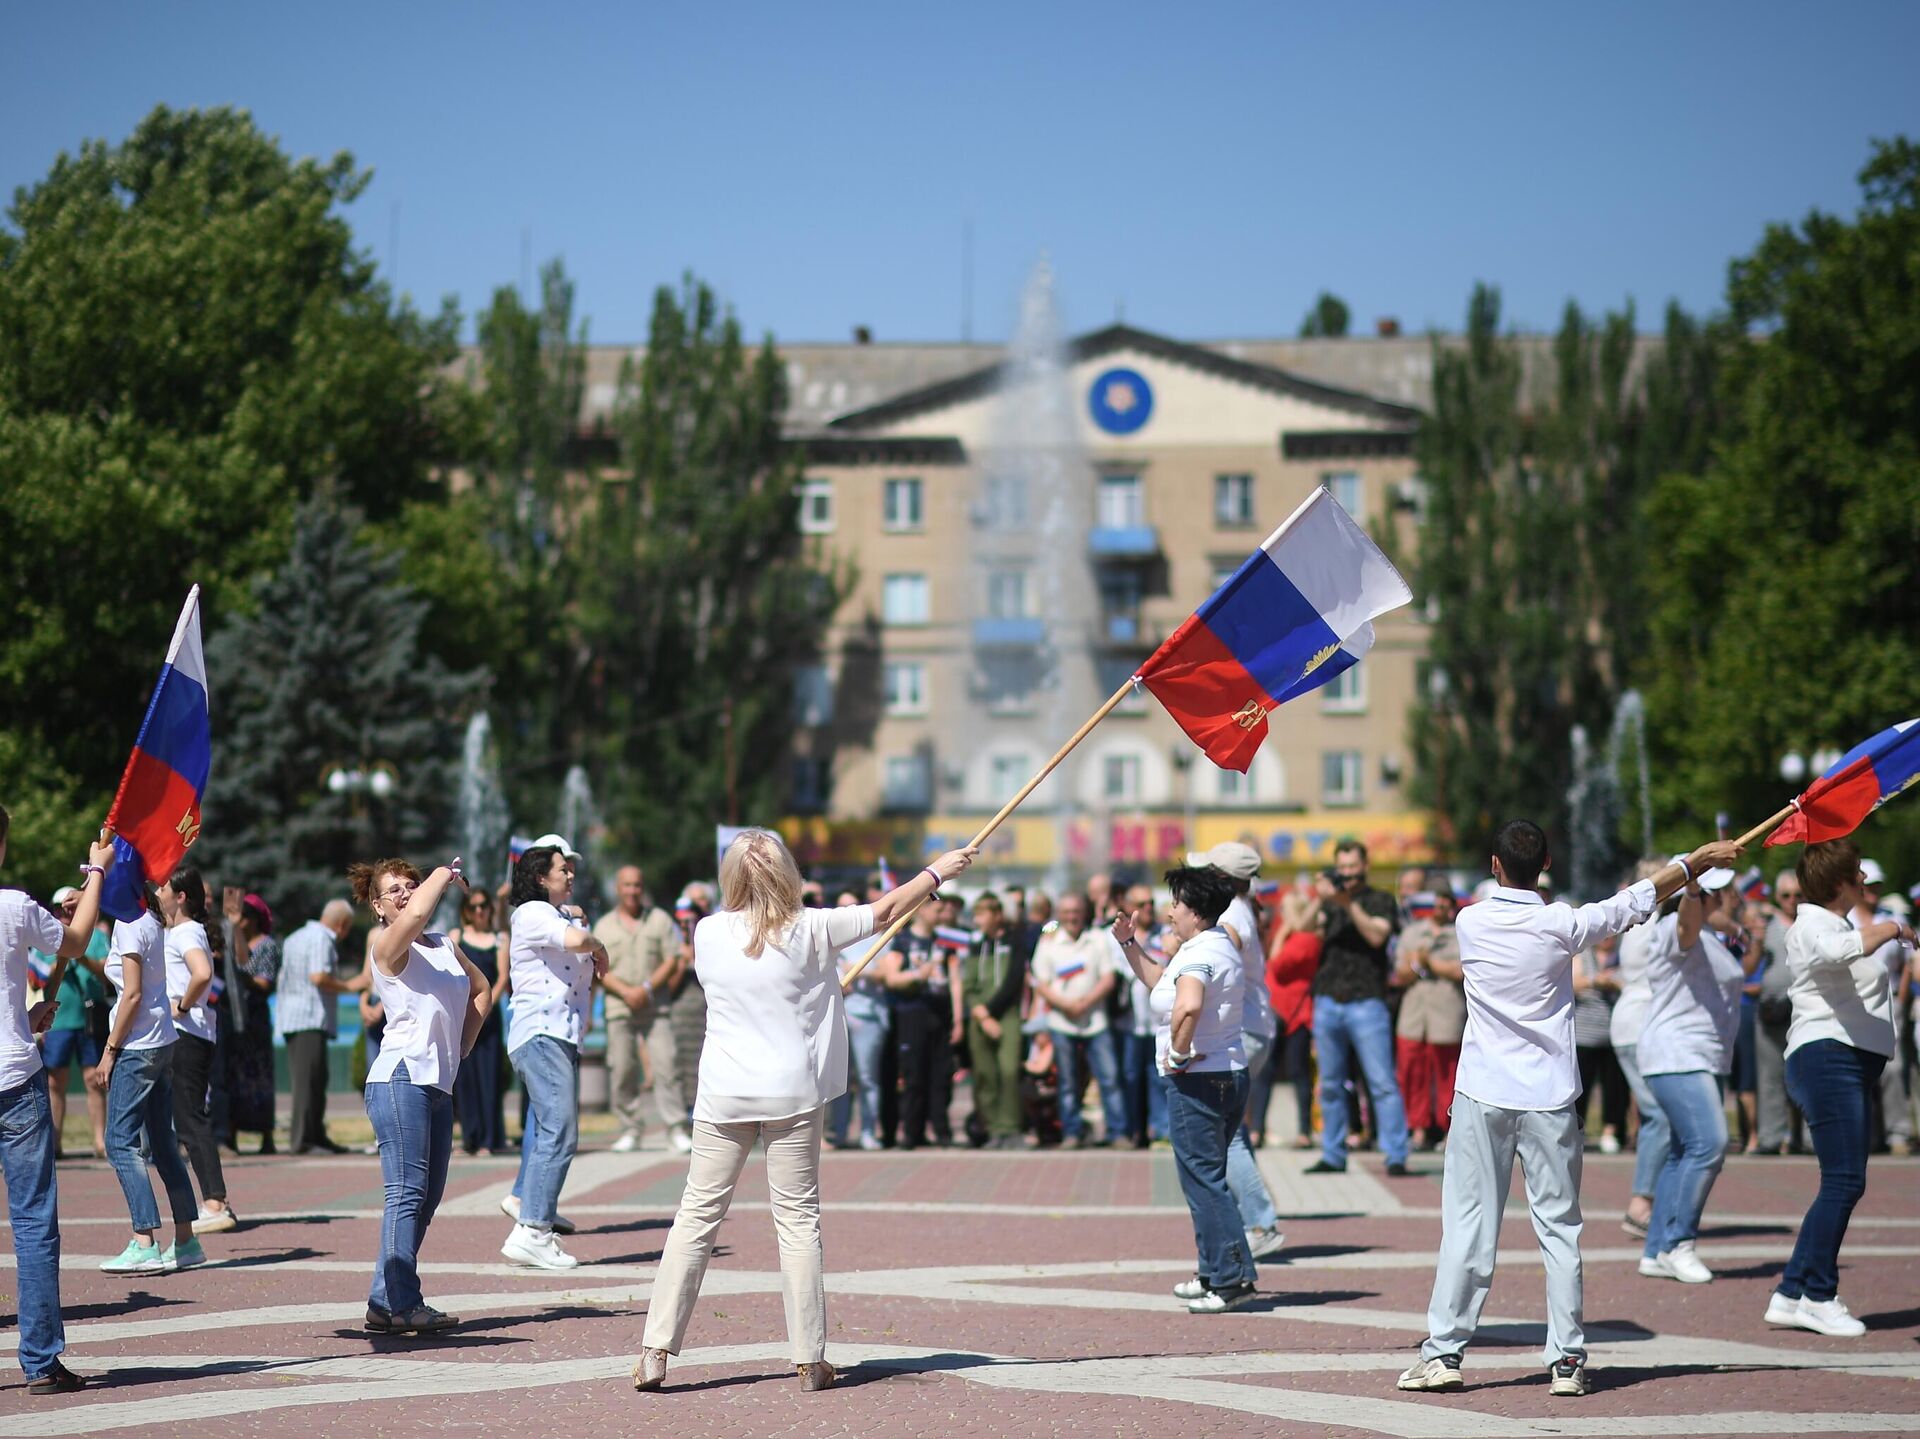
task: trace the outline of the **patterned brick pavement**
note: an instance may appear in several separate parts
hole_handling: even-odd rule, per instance
[[[786,1361],[776,1256],[761,1167],[751,1165],[710,1274],[688,1345],[661,1395],[634,1395],[626,1381],[685,1160],[653,1149],[622,1156],[592,1148],[577,1161],[563,1207],[582,1227],[570,1247],[587,1262],[568,1276],[528,1272],[498,1260],[508,1223],[495,1208],[514,1161],[459,1159],[424,1255],[429,1298],[467,1321],[438,1341],[375,1340],[359,1330],[377,1229],[380,1182],[373,1157],[233,1161],[228,1180],[245,1225],[206,1242],[214,1264],[182,1275],[116,1280],[95,1267],[124,1243],[124,1210],[110,1169],[92,1160],[61,1167],[70,1363],[96,1383],[75,1399],[29,1400],[14,1369],[0,1392],[0,1435],[378,1433],[424,1430],[744,1435],[1357,1434],[1428,1436],[1920,1433],[1920,1214],[1911,1201],[1920,1161],[1878,1160],[1848,1250],[1842,1293],[1871,1328],[1858,1342],[1766,1328],[1760,1315],[1816,1176],[1806,1159],[1730,1159],[1700,1249],[1721,1278],[1699,1288],[1637,1277],[1637,1248],[1618,1228],[1631,1161],[1588,1157],[1587,1305],[1597,1391],[1583,1400],[1550,1400],[1540,1365],[1542,1278],[1523,1210],[1511,1210],[1486,1329],[1468,1358],[1466,1391],[1437,1399],[1397,1394],[1392,1383],[1420,1338],[1438,1234],[1438,1159],[1416,1159],[1416,1176],[1389,1182],[1370,1159],[1338,1178],[1302,1176],[1307,1155],[1268,1151],[1262,1161],[1286,1219],[1288,1248],[1262,1271],[1262,1302],[1231,1317],[1189,1317],[1166,1292],[1192,1269],[1192,1235],[1166,1153],[829,1155],[824,1162],[832,1350],[846,1381],[829,1394],[801,1394]]]

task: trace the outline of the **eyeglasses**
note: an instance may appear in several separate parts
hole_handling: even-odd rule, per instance
[[[391,902],[405,899],[418,889],[418,883],[404,882],[388,888],[380,893],[377,897]]]

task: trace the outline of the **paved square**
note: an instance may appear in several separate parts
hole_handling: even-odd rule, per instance
[[[510,1223],[497,1210],[515,1161],[458,1159],[422,1264],[429,1300],[464,1317],[459,1331],[432,1341],[374,1339],[359,1329],[377,1234],[381,1182],[374,1157],[229,1161],[227,1175],[243,1227],[205,1240],[212,1264],[185,1274],[125,1279],[96,1270],[125,1241],[125,1211],[110,1169],[94,1160],[61,1166],[68,1363],[95,1383],[73,1399],[29,1399],[14,1368],[0,1392],[0,1435],[354,1433],[449,1429],[507,1434],[895,1435],[1197,1434],[1458,1436],[1920,1433],[1920,1223],[1911,1202],[1920,1161],[1877,1160],[1844,1257],[1843,1295],[1870,1330],[1857,1342],[1767,1328],[1760,1317],[1817,1174],[1810,1159],[1731,1159],[1714,1195],[1700,1252],[1721,1277],[1699,1288],[1637,1276],[1638,1246],[1619,1231],[1631,1159],[1587,1158],[1586,1295],[1597,1392],[1582,1400],[1551,1400],[1541,1363],[1542,1276],[1523,1209],[1510,1208],[1487,1326],[1467,1359],[1465,1392],[1440,1398],[1398,1395],[1392,1383],[1421,1338],[1438,1234],[1439,1159],[1415,1157],[1416,1176],[1389,1182],[1370,1156],[1340,1178],[1302,1176],[1306,1155],[1269,1151],[1262,1156],[1289,1232],[1284,1254],[1261,1268],[1262,1302],[1230,1317],[1189,1317],[1167,1291],[1192,1270],[1192,1235],[1167,1153],[828,1155],[823,1162],[831,1347],[844,1384],[828,1394],[802,1394],[786,1357],[776,1254],[760,1162],[749,1165],[682,1355],[661,1395],[635,1395],[627,1382],[661,1245],[685,1172],[685,1159],[653,1148],[622,1156],[591,1148],[576,1162],[562,1208],[579,1223],[579,1270],[559,1276],[508,1266],[497,1254]]]

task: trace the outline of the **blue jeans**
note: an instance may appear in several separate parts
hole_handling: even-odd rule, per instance
[[[1085,1124],[1080,1107],[1082,1065],[1089,1069],[1098,1085],[1105,1121],[1107,1141],[1116,1142],[1127,1134],[1127,1117],[1113,1035],[1109,1030],[1081,1038],[1054,1030],[1053,1035],[1059,1079],[1058,1104],[1065,1138],[1074,1140],[1085,1136]]]
[[[172,1062],[174,1048],[171,1043],[156,1048],[123,1050],[116,1057],[109,1078],[105,1133],[107,1157],[115,1170],[129,1209],[132,1230],[145,1233],[157,1230],[160,1222],[155,1198],[140,1151],[140,1139],[144,1131],[154,1168],[159,1172],[177,1225],[190,1225],[197,1216],[197,1204],[173,1125]]]
[[[1644,1076],[1672,1126],[1673,1148],[1657,1179],[1644,1253],[1650,1258],[1697,1238],[1701,1216],[1723,1162],[1728,1133],[1720,1078],[1710,1072],[1694,1071]]]
[[[1268,1189],[1252,1152],[1245,1120],[1236,1127],[1230,1140],[1227,1158],[1228,1184],[1245,1229],[1270,1229],[1277,1226],[1278,1218]],[[1260,1075],[1270,1069],[1271,1039],[1244,1032],[1243,1043],[1246,1055],[1249,1097]]]
[[[1636,1155],[1632,1194],[1652,1199],[1659,1175],[1667,1161],[1672,1141],[1671,1127],[1664,1111],[1640,1072],[1637,1063],[1637,1044],[1616,1047],[1615,1053],[1639,1110],[1640,1124],[1636,1140]]]
[[[1785,1296],[1823,1302],[1837,1296],[1839,1251],[1854,1207],[1866,1189],[1865,1171],[1871,1144],[1873,1102],[1887,1058],[1834,1040],[1817,1040],[1799,1047],[1786,1060],[1786,1080],[1789,1096],[1803,1110],[1820,1169],[1820,1187],[1805,1216],[1778,1291]]]
[[[831,1104],[829,1133],[834,1145],[844,1143],[849,1129],[855,1087],[859,1091],[861,1136],[877,1138],[880,1112],[881,1072],[890,1032],[889,1018],[883,1013],[877,1018],[862,1015],[849,1008],[847,1018],[851,1070],[848,1090]]]
[[[390,1314],[406,1314],[423,1303],[417,1255],[444,1191],[452,1146],[453,1108],[450,1092],[411,1083],[406,1063],[399,1064],[390,1081],[367,1083],[364,1093],[366,1109],[378,1143],[384,1190],[380,1251],[369,1294],[369,1305]]]
[[[1211,1288],[1220,1289],[1255,1282],[1255,1270],[1245,1244],[1242,1221],[1227,1183],[1227,1156],[1230,1139],[1240,1127],[1247,1097],[1247,1078],[1244,1070],[1169,1075],[1169,1121],[1177,1172],[1194,1224],[1199,1278]]]
[[[1128,1031],[1120,1034],[1122,1085],[1128,1108],[1127,1134],[1152,1139],[1166,1138],[1167,1133],[1166,1078],[1159,1073],[1156,1061],[1156,1039],[1152,1033],[1143,1035]]]
[[[508,1056],[527,1090],[529,1105],[519,1170],[512,1191],[521,1201],[520,1222],[538,1231],[552,1229],[558,1201],[578,1145],[577,1079],[579,1056],[577,1047],[548,1035],[535,1035]]]
[[[58,1279],[61,1246],[57,1212],[55,1145],[45,1070],[0,1095],[0,1157],[11,1220],[16,1265],[18,1348],[21,1367],[30,1380],[48,1374],[64,1348]]]
[[[1322,1110],[1322,1157],[1328,1165],[1346,1167],[1348,1120],[1346,1089],[1351,1055],[1356,1055],[1371,1097],[1375,1123],[1387,1162],[1405,1164],[1409,1149],[1409,1132],[1395,1071],[1392,1021],[1384,1001],[1375,999],[1342,1002],[1316,996],[1313,1019],[1314,1042],[1319,1061]]]

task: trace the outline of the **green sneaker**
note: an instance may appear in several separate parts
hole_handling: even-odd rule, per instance
[[[183,1244],[170,1244],[164,1252],[163,1261],[166,1271],[184,1270],[202,1266],[209,1261],[198,1238],[191,1238]]]
[[[166,1272],[167,1266],[166,1259],[157,1243],[144,1243],[134,1238],[119,1255],[100,1264],[100,1270],[107,1273],[146,1274]]]

